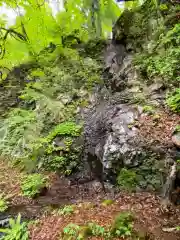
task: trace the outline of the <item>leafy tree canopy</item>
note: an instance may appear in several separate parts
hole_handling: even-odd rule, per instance
[[[62,38],[69,35],[74,35],[81,41],[85,41],[93,37],[104,37],[111,32],[112,25],[120,15],[120,9],[114,0],[72,0],[64,1],[64,8],[54,17],[52,10],[47,1],[41,0],[0,0],[0,6],[5,6],[13,10],[17,17],[14,25],[7,28],[8,16],[4,15],[0,15],[0,49],[1,65],[10,68],[20,63],[25,61],[31,57],[36,57],[50,42],[56,45],[62,46]]]

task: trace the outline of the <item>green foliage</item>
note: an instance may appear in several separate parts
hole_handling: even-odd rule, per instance
[[[65,206],[61,209],[60,209],[57,211],[54,212],[57,213],[59,215],[70,215],[74,212],[75,208],[73,205],[67,205]]]
[[[10,219],[9,222],[10,227],[9,228],[1,229],[0,228],[0,232],[6,234],[0,239],[5,240],[27,240],[29,239],[27,225],[25,222],[21,223],[21,215],[19,214],[17,218],[18,219]]]
[[[164,183],[163,182],[163,176],[167,176],[165,175],[168,174],[168,171],[165,165],[164,166],[164,161],[157,156],[157,154],[153,154],[152,152],[143,152],[141,156],[139,156],[139,160],[143,162],[144,163],[140,165],[136,168],[134,170],[136,174],[136,185],[140,187],[142,189],[146,189],[152,191],[157,190],[155,191],[160,191]]]
[[[88,226],[91,231],[91,235],[93,236],[100,237],[105,237],[106,233],[106,232],[105,228],[95,223],[89,223]]]
[[[86,239],[91,236],[99,237],[103,237],[103,239],[109,239],[111,238],[109,230],[108,231],[103,227],[95,223],[88,223],[87,225],[83,226],[79,226],[75,224],[68,224],[63,230],[63,239],[80,240]]]
[[[80,135],[81,130],[81,126],[77,125],[73,122],[65,122],[63,123],[62,123],[55,127],[55,128],[47,137],[48,141],[50,141],[56,137],[57,135],[64,136],[69,136],[76,137]]]
[[[43,71],[41,69],[37,69],[32,71],[31,71],[30,75],[32,76],[30,77],[43,77],[45,75]]]
[[[165,26],[158,26],[160,27],[155,30],[154,36],[159,39],[158,40],[156,39],[152,40],[149,44],[150,48],[146,53],[145,49],[144,52],[137,55],[136,60],[136,64],[138,64],[141,71],[147,75],[151,81],[152,77],[159,76],[163,78],[168,84],[170,82],[176,85],[179,80],[179,65],[180,51],[179,47],[180,41],[180,24],[176,24],[168,31],[167,31]]]
[[[71,240],[75,239],[80,240],[78,237],[78,233],[80,229],[80,226],[79,226],[75,224],[71,223],[67,225],[63,230],[63,238],[64,240],[68,239]]]
[[[143,107],[143,112],[148,113],[153,113],[154,112],[154,108],[152,106],[146,105],[144,106]]]
[[[101,68],[100,63],[95,59],[85,57],[82,51],[63,46],[58,43],[55,50],[51,52],[47,49],[38,54],[40,49],[40,45],[44,47],[48,45],[42,42],[38,42],[37,50],[34,42],[35,38],[33,34],[33,39],[29,39],[33,46],[31,49],[34,54],[31,62],[36,64],[26,72],[23,82],[27,82],[18,99],[19,108],[10,112],[9,116],[0,124],[0,139],[1,141],[0,150],[3,155],[8,155],[12,159],[18,160],[19,165],[30,173],[36,167],[40,168],[42,167],[47,170],[60,171],[70,174],[73,168],[77,165],[81,149],[78,147],[73,148],[76,139],[81,133],[79,125],[75,126],[75,122],[77,113],[81,108],[88,104],[88,90],[91,90],[98,83],[102,81],[100,76]],[[45,18],[48,26],[42,34],[46,34],[48,29],[52,29],[48,34],[52,34],[53,41],[56,45],[56,36],[65,38],[73,32],[73,36],[77,34],[80,40],[86,38],[82,32],[82,26],[79,25],[83,19],[79,19],[71,25],[65,20],[72,17],[72,8],[77,8],[79,3],[68,2],[69,8],[68,12],[62,12],[57,15],[57,23],[61,19],[64,24],[56,24],[51,18],[47,6],[42,6],[41,10],[35,9],[35,19],[31,19],[31,24],[36,21],[38,14],[48,14]],[[62,142],[67,146],[59,148],[53,146],[53,142],[56,135],[62,137]],[[28,19],[31,11],[38,6],[34,2],[27,10]],[[79,8],[73,14],[81,14]],[[77,25],[80,26],[79,32],[75,32]],[[56,28],[49,26],[53,22],[56,26]],[[44,25],[40,24],[42,28],[39,33],[43,32]],[[21,115],[21,122],[16,124],[17,118],[19,122],[19,119]],[[22,20],[25,25],[27,23],[23,20],[19,18],[18,23]],[[31,32],[29,23],[27,31]],[[13,80],[19,84],[18,79]],[[96,53],[102,50],[100,47]],[[61,29],[59,35],[59,25]],[[49,41],[48,36],[45,41]],[[27,18],[25,13],[24,18]]]
[[[178,231],[180,231],[180,226],[177,226],[176,229]]]
[[[166,101],[169,107],[174,111],[179,113],[180,111],[180,88],[177,88],[175,91],[168,95]]]
[[[21,166],[28,170],[29,172],[38,166],[53,171],[59,170],[68,173],[75,167],[75,163],[79,158],[80,148],[73,149],[71,147],[76,138],[81,134],[80,125],[75,126],[75,118],[77,114],[77,110],[88,104],[88,95],[87,88],[90,90],[100,79],[100,67],[96,60],[89,58],[85,58],[78,53],[77,50],[65,48],[63,50],[59,48],[50,61],[51,55],[43,56],[41,61],[38,59],[41,68],[37,67],[29,70],[25,80],[29,82],[22,91],[19,97],[20,102],[18,110],[12,111],[6,119],[2,122],[0,130],[0,138],[2,142],[0,149],[3,155],[7,155],[14,159],[18,160]],[[65,150],[54,147],[52,143],[55,136],[62,136],[62,141],[66,144]],[[22,115],[20,124],[13,123]]]
[[[10,112],[8,118],[3,121],[0,131],[1,144],[0,149],[3,155],[8,155],[19,160],[25,167],[29,171],[37,165],[37,161],[40,166],[44,162],[44,167],[47,162],[47,167],[52,170],[63,167],[68,156],[59,156],[52,153],[60,150],[53,147],[52,143],[53,139],[57,134],[66,137],[65,141],[67,145],[67,149],[69,149],[75,137],[80,135],[81,127],[73,122],[77,109],[77,107],[83,103],[79,98],[75,101],[70,103],[65,106],[62,102],[58,100],[58,92],[62,88],[61,79],[67,76],[63,71],[60,80],[58,71],[54,73],[57,78],[57,83],[55,79],[52,85],[50,79],[45,76],[40,77],[42,81],[28,83],[26,87],[19,98],[22,100],[23,106]],[[75,152],[71,151],[71,155],[74,160],[77,150],[76,148]],[[46,70],[46,74],[48,74],[48,67]],[[71,136],[71,139],[64,136]],[[62,120],[66,120],[68,118],[68,122]],[[35,109],[30,109],[35,107]]]
[[[53,156],[48,159],[44,160],[43,159],[43,164],[44,168],[48,170],[55,171],[62,169],[64,169],[67,164],[67,160],[65,156]]]
[[[133,230],[133,226],[132,221],[133,223],[133,217],[131,213],[127,212],[123,212],[118,215],[115,219],[113,225],[109,227],[103,227],[93,222],[88,224],[84,226],[80,226],[72,223],[68,224],[63,230],[63,238],[64,240],[68,239],[73,240],[78,240],[88,239],[93,236],[96,237],[100,237],[107,240],[116,238],[117,237],[127,237],[131,236]]]
[[[31,0],[24,2],[20,0],[18,1],[9,1],[3,0],[1,2],[6,4],[10,9],[23,8],[25,13],[17,16],[15,24],[10,28],[15,30],[15,34],[9,34],[4,44],[5,49],[6,49],[4,58],[2,62],[4,66],[11,68],[12,67],[30,59],[38,59],[40,53],[48,54],[52,50],[47,47],[52,42],[57,45],[62,49],[64,46],[64,40],[65,38],[70,39],[70,44],[71,46],[77,37],[78,40],[83,42],[95,36],[103,37],[108,35],[111,31],[112,27],[112,22],[116,21],[120,14],[120,9],[114,1],[112,0],[105,1],[101,0],[99,6],[94,6],[93,2],[84,0],[76,0],[78,1],[70,0],[65,2],[64,7],[67,11],[60,11],[55,15],[53,15],[52,10],[47,2]],[[5,26],[7,15],[5,19],[0,19],[1,26]],[[0,29],[2,37],[8,31]],[[75,36],[76,38],[69,38]]]
[[[31,111],[29,111],[22,109],[19,108],[12,110],[9,114],[8,118],[4,120],[0,130],[1,134],[0,135],[1,140],[0,151],[1,151],[3,155],[7,155],[11,156],[12,155],[16,156],[20,154],[24,145],[25,145],[26,140],[26,136],[28,138],[29,137],[28,132],[33,130],[34,126],[36,122],[36,117],[34,112],[30,110]]]
[[[108,206],[113,204],[114,202],[115,201],[111,199],[107,199],[102,202],[102,206]]]
[[[135,172],[131,170],[124,168],[122,168],[117,178],[117,183],[120,188],[124,190],[131,191],[135,190],[135,189],[137,185],[137,176]]]
[[[55,127],[48,135],[49,136],[39,139],[34,145],[33,143],[32,159],[37,159],[37,157],[41,157],[42,158],[38,161],[39,167],[45,168],[46,170],[61,171],[62,171],[67,174],[70,174],[72,169],[76,167],[78,163],[79,155],[81,151],[82,146],[72,147],[76,138],[80,135],[82,126],[78,125],[77,125],[73,122],[64,122]],[[53,144],[53,140],[57,137],[58,137],[60,146],[54,146]]]
[[[121,213],[116,217],[114,222],[112,226],[111,234],[116,237],[126,237],[131,236],[133,228],[133,223],[132,225],[133,219],[133,218],[132,214],[128,212],[123,212],[125,213]]]
[[[8,209],[8,203],[6,199],[3,194],[0,194],[0,213],[2,213]]]
[[[175,128],[176,133],[177,132],[180,132],[180,125],[177,125]]]
[[[48,183],[48,179],[41,174],[33,174],[26,176],[26,178],[22,181],[21,186],[21,188],[23,196],[25,196],[33,198],[40,194],[42,190],[46,187],[47,187]]]

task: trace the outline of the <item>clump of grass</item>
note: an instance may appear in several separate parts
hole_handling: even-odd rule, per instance
[[[39,195],[44,188],[48,187],[48,178],[42,175],[42,174],[34,173],[36,174],[31,174],[26,176],[22,182],[21,184],[21,188],[23,196],[27,196],[28,197],[33,198]]]
[[[105,200],[100,204],[103,206],[108,206],[113,204],[114,202],[115,201],[111,199],[107,199]]]
[[[59,215],[69,215],[73,214],[75,210],[75,206],[73,205],[68,205],[64,206],[62,209],[55,210],[54,214],[55,213]]]
[[[128,237],[132,235],[133,226],[132,221],[133,223],[133,215],[129,212],[125,212],[121,213],[116,217],[112,226],[111,233],[112,236],[117,237]]]

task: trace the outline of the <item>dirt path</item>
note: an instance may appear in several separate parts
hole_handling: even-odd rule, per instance
[[[123,211],[131,211],[135,217],[135,221],[134,225],[137,230],[145,233],[149,238],[146,239],[172,240],[176,240],[180,239],[179,234],[163,232],[162,228],[176,226],[178,222],[180,222],[179,210],[177,209],[170,210],[168,213],[162,213],[159,202],[159,199],[149,194],[134,194],[130,195],[120,194],[116,196],[116,200],[114,204],[109,206],[104,207],[98,202],[90,208],[84,207],[89,204],[78,204],[76,207],[76,211],[71,216],[67,217],[59,217],[51,215],[41,217],[39,224],[31,229],[31,239],[36,240],[47,239],[45,240],[55,239],[53,240],[59,239],[59,234],[67,224],[71,223],[75,223],[79,225],[84,225],[88,222],[95,222],[103,226],[110,225],[117,214]]]
[[[180,239],[180,234],[172,232],[173,233],[163,232],[163,228],[173,227],[180,225],[180,208],[171,206],[171,207],[168,211],[164,212],[161,207],[159,198],[153,194],[143,193],[129,194],[121,193],[113,195],[110,191],[105,195],[101,190],[97,183],[93,182],[78,186],[69,186],[67,180],[54,174],[50,175],[51,185],[45,196],[42,196],[35,200],[31,200],[21,196],[20,191],[20,180],[23,175],[16,170],[9,166],[2,159],[0,162],[0,192],[4,192],[6,194],[11,194],[9,213],[16,215],[19,211],[24,217],[39,219],[38,225],[33,225],[30,229],[31,240],[59,240],[59,234],[66,225],[71,222],[82,225],[90,221],[94,221],[104,226],[105,226],[111,223],[116,214],[122,211],[131,211],[135,217],[135,228],[139,231],[146,232],[150,239],[169,240],[176,240]],[[52,214],[52,209],[61,207],[70,204],[75,204],[75,210],[73,214],[69,216],[57,216]],[[108,199],[113,197],[115,201],[113,205],[103,207],[101,203],[103,199]]]

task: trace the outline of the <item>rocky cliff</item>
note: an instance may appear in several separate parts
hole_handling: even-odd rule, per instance
[[[93,162],[94,166],[98,161],[102,164],[101,169],[93,172],[101,172],[104,180],[108,180],[115,184],[117,181],[121,189],[138,190],[159,190],[161,193],[164,185],[164,197],[169,197],[169,191],[172,191],[174,181],[178,182],[178,173],[176,169],[172,179],[172,187],[166,186],[170,180],[168,176],[173,173],[172,166],[176,166],[176,160],[180,157],[179,144],[172,140],[173,133],[180,120],[179,116],[167,110],[165,99],[166,93],[169,89],[169,85],[159,76],[149,77],[137,68],[136,57],[144,52],[151,53],[158,35],[158,27],[164,25],[167,19],[160,10],[156,9],[151,1],[146,1],[141,7],[134,11],[125,11],[115,24],[113,32],[113,37],[112,41],[108,43],[104,53],[104,86],[95,93],[95,104],[90,106],[85,115],[85,149],[88,161]],[[146,11],[148,7],[149,11]]]

